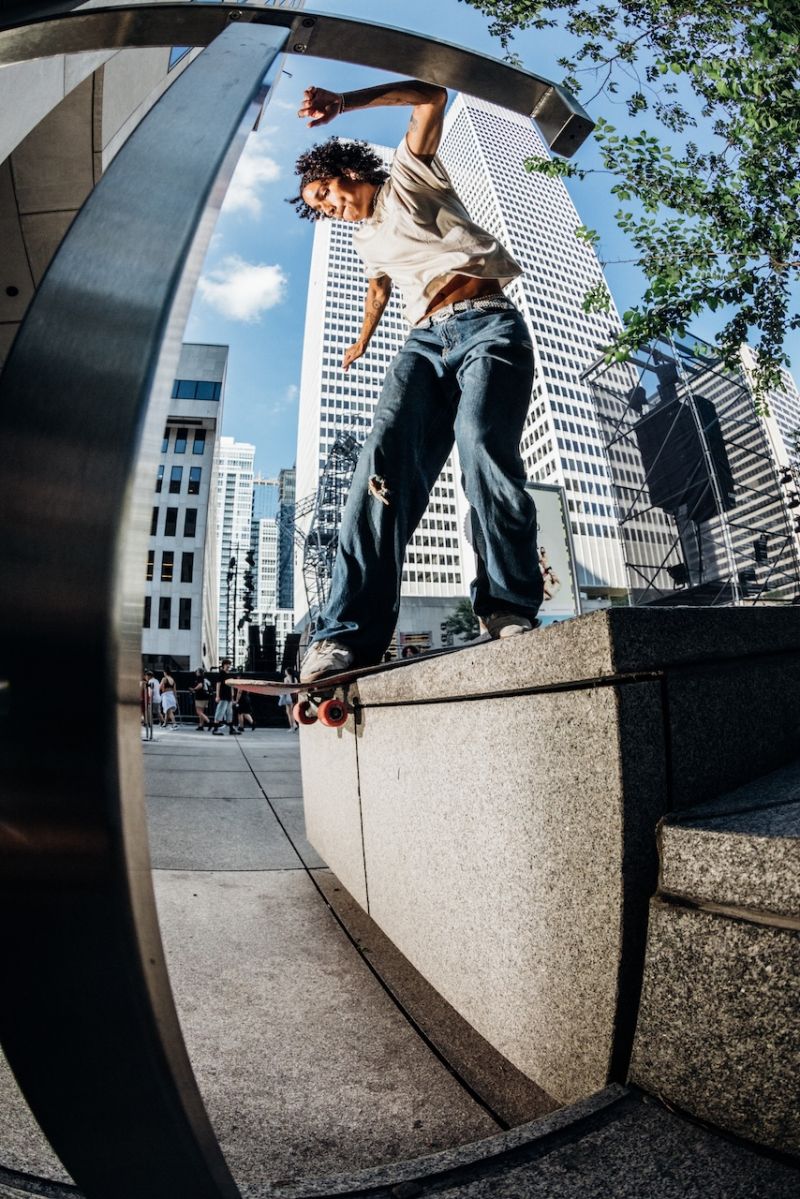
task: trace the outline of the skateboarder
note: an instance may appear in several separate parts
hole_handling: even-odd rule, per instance
[[[459,449],[479,568],[471,589],[473,608],[494,638],[530,630],[543,597],[537,557],[535,505],[527,491],[519,443],[531,396],[533,361],[530,337],[521,315],[503,293],[503,288],[523,271],[498,240],[471,220],[437,155],[448,94],[443,88],[417,81],[402,81],[344,94],[308,87],[298,115],[314,128],[355,109],[406,104],[413,112],[388,176],[376,154],[364,143],[332,138],[299,156],[300,194],[292,200],[300,216],[360,222],[352,242],[364,263],[368,283],[363,324],[357,341],[344,352],[343,370],[364,355],[390,298],[393,281],[401,288],[411,332],[387,372],[372,431],[362,449],[343,516],[329,599],[301,668],[301,682],[382,660],[399,612],[401,571],[406,547],[427,506],[430,492],[456,440]]]

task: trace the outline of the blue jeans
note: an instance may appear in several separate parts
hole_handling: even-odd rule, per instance
[[[513,611],[533,619],[541,603],[543,587],[538,561],[536,508],[528,491],[519,444],[531,397],[533,362],[530,338],[522,316],[514,309],[496,311],[466,310],[426,329],[415,327],[388,369],[371,433],[361,450],[343,515],[329,599],[318,621],[314,640],[333,639],[351,648],[359,665],[379,661],[391,639],[399,612],[402,569],[406,548],[428,504],[430,493],[455,442],[459,448],[465,492],[469,501],[478,569],[471,591],[474,610],[481,617],[497,611]],[[388,505],[370,492],[370,481],[377,476],[386,484]]]

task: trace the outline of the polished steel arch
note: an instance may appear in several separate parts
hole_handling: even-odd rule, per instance
[[[492,58],[400,29],[315,12],[203,3],[145,3],[76,10],[75,0],[11,0],[10,9],[0,13],[0,66],[53,54],[118,48],[169,45],[207,46],[231,21],[287,28],[286,52],[348,62],[415,77],[463,91],[534,119],[547,145],[560,155],[571,157],[589,135],[595,124],[572,95],[555,83]]]
[[[266,73],[282,50],[352,60],[458,87],[522,112],[536,111],[551,144],[570,152],[592,125],[561,90],[533,75],[412,34],[314,14],[202,4],[151,4],[76,11],[72,0],[20,2],[0,12],[0,64],[77,50],[167,44],[206,45],[131,136],[79,213],[40,286],[0,377],[0,434],[6,466],[0,520],[0,729],[2,733],[2,959],[8,980],[0,992],[2,1043],[30,1106],[67,1169],[88,1199],[233,1199],[238,1194],[206,1116],[182,1040],[160,942],[147,847],[138,730],[138,681],[142,599],[141,580],[156,454],[191,295],[232,168],[267,95]],[[29,718],[43,690],[77,696],[91,685],[97,717],[80,727],[51,726],[44,747]]]

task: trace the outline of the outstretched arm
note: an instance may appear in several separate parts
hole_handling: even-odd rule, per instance
[[[369,281],[365,304],[364,318],[358,340],[345,351],[341,367],[346,371],[352,363],[363,355],[371,338],[377,327],[390,298],[392,287],[392,280],[387,276],[382,276]]]
[[[309,128],[324,125],[344,113],[356,109],[386,106],[412,106],[413,110],[406,135],[409,149],[417,157],[430,161],[437,152],[441,138],[444,113],[447,101],[447,90],[439,86],[415,80],[395,82],[346,93],[337,93],[321,88],[307,87],[298,116],[308,119]]]

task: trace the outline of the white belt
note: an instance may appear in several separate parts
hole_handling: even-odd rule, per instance
[[[515,308],[513,303],[500,293],[476,298],[460,300],[437,310],[429,316],[424,318],[413,327],[424,329],[443,322],[459,312],[473,309],[484,310],[507,310]]]

